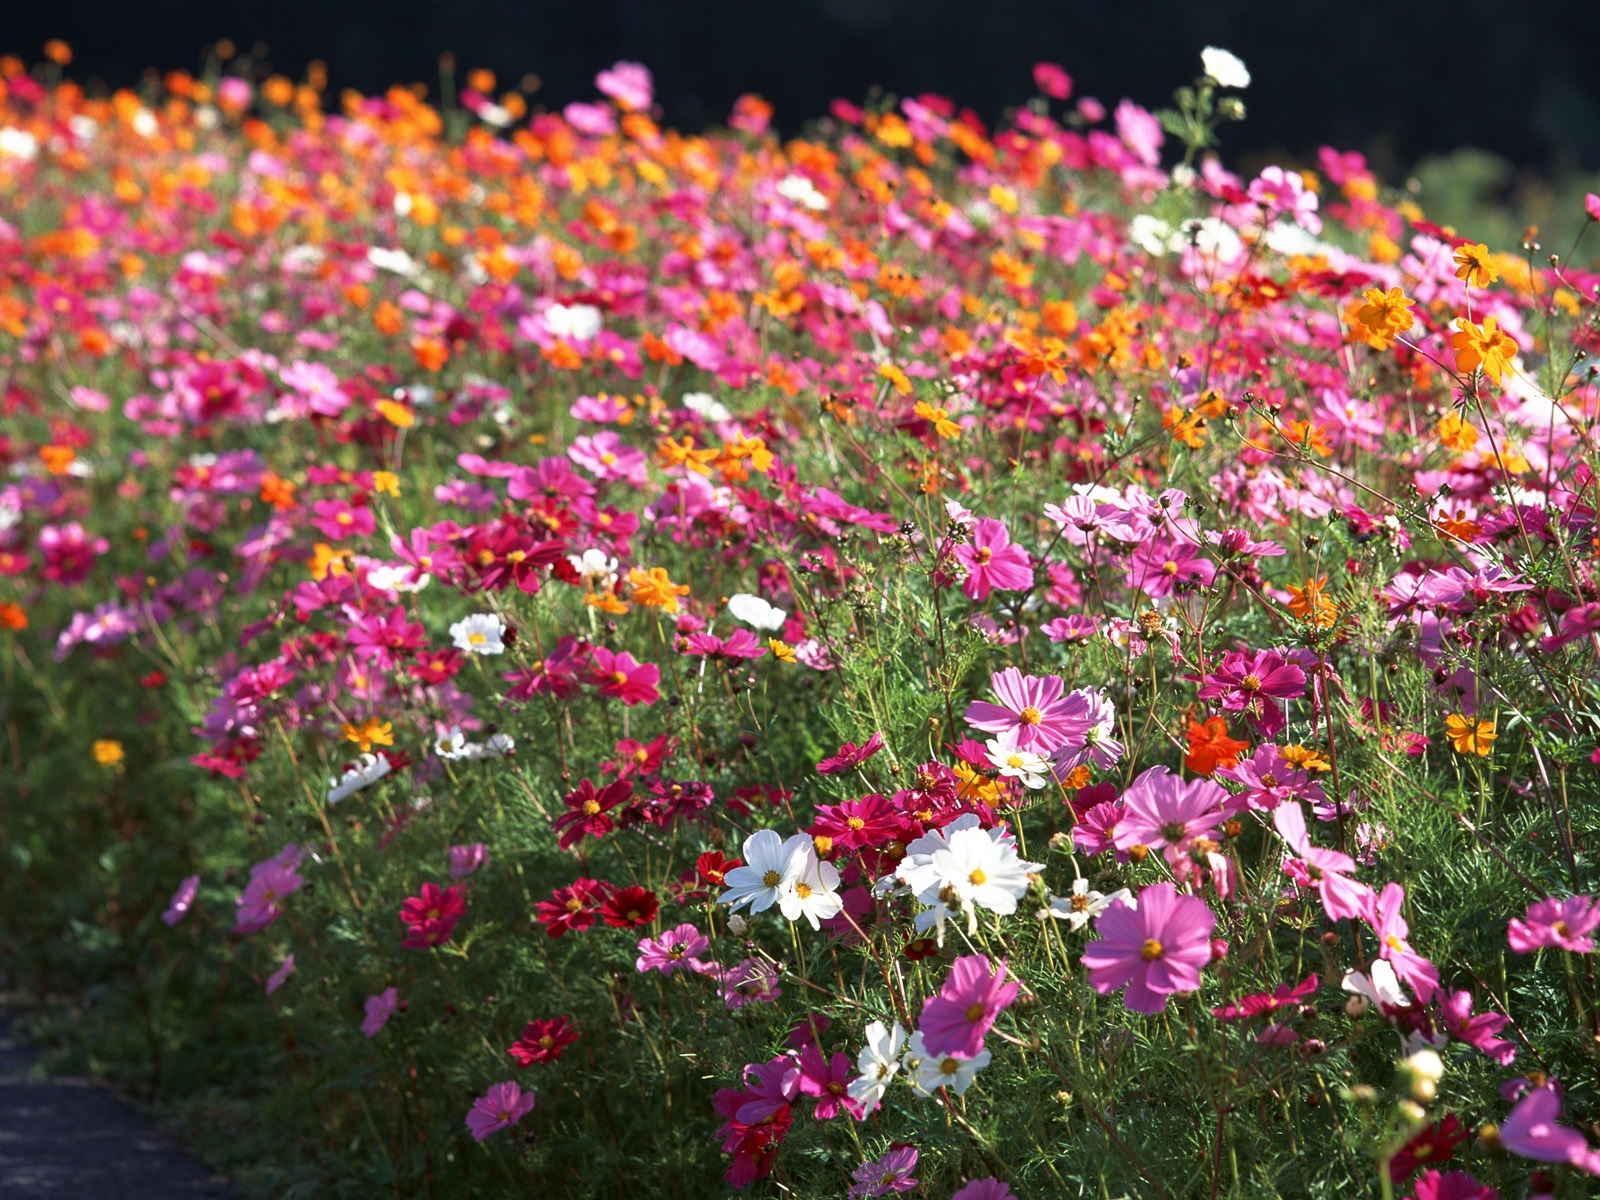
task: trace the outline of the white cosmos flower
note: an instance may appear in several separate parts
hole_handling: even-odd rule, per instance
[[[370,587],[380,590],[399,593],[416,593],[427,587],[431,582],[431,576],[417,573],[409,564],[383,563],[370,568],[367,573],[367,581]]]
[[[422,266],[403,249],[373,246],[368,248],[367,257],[368,263],[375,268],[412,279],[422,273]]]
[[[793,891],[795,883],[814,874],[817,860],[811,834],[798,833],[783,841],[775,831],[763,829],[753,834],[743,843],[744,865],[728,872],[725,878],[728,889],[719,899],[719,903],[730,905],[731,911],[747,906],[752,913],[762,912],[781,900],[785,893]]]
[[[337,779],[330,780],[331,787],[326,796],[326,803],[333,805],[389,774],[392,768],[388,758],[381,754],[364,754]]]
[[[616,559],[595,548],[589,548],[580,555],[569,555],[568,560],[581,578],[588,589],[595,592],[609,590],[616,581],[618,563]]]
[[[820,192],[808,177],[796,173],[787,176],[776,185],[775,191],[785,199],[814,211],[825,211],[830,206],[827,197]]]
[[[449,631],[456,647],[469,653],[482,654],[500,654],[504,652],[505,623],[499,615],[491,613],[473,614],[452,625]]]
[[[1003,777],[1020,779],[1027,788],[1036,790],[1044,787],[1050,771],[1050,761],[1042,755],[1006,745],[997,737],[986,742],[987,757]]]
[[[728,600],[727,609],[732,616],[758,630],[775,632],[782,629],[787,619],[787,613],[758,596],[746,593],[737,593]]]
[[[906,1046],[907,1036],[905,1029],[896,1021],[890,1029],[880,1021],[873,1021],[865,1028],[867,1043],[858,1055],[857,1065],[859,1076],[847,1086],[847,1094],[863,1106],[863,1118],[876,1109],[892,1080],[901,1068],[901,1055]]]
[[[820,921],[834,917],[842,910],[843,902],[837,890],[840,879],[839,872],[832,864],[819,861],[813,854],[808,869],[780,893],[778,900],[780,910],[787,919],[794,921],[804,916],[814,930],[820,929]]]
[[[544,313],[546,328],[554,336],[576,341],[592,341],[601,330],[601,311],[594,306],[585,304],[568,305],[552,304]]]
[[[1250,86],[1251,76],[1243,61],[1227,50],[1208,46],[1201,51],[1203,73],[1221,87],[1242,89]]]
[[[1072,930],[1080,930],[1089,919],[1096,917],[1114,902],[1119,900],[1131,907],[1136,907],[1136,901],[1129,889],[1123,888],[1108,895],[1091,890],[1086,879],[1080,877],[1075,880],[1071,892],[1065,896],[1050,895],[1045,911],[1049,916],[1067,921]]]
[[[953,1056],[928,1056],[922,1041],[922,1033],[913,1034],[907,1050],[906,1067],[912,1074],[912,1084],[918,1092],[930,1095],[941,1087],[948,1087],[960,1096],[970,1087],[978,1072],[990,1063],[992,1055],[986,1048],[973,1058],[964,1059]]]
[[[439,736],[434,743],[434,751],[437,756],[445,760],[454,761],[469,758],[474,747],[466,739],[460,726],[454,726],[445,734]]]
[[[708,421],[718,423],[731,419],[731,412],[708,393],[700,392],[685,393],[682,399],[683,406],[696,413]]]
[[[1003,829],[962,829],[950,836],[946,847],[932,852],[930,867],[935,877],[917,897],[924,904],[941,903],[949,890],[969,917],[969,932],[975,932],[977,906],[1002,916],[1016,912],[1017,902],[1029,888],[1029,873],[1041,870],[1042,864],[1022,861]]]
[[[26,162],[31,161],[37,157],[39,146],[38,140],[33,134],[15,127],[0,128],[0,157],[11,158]]]

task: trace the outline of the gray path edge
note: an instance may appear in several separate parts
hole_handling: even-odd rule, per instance
[[[240,1200],[231,1185],[185,1151],[178,1142],[112,1093],[88,1079],[69,1077],[34,1079],[28,1074],[38,1055],[17,1035],[14,1016],[0,1012],[0,1196],[8,1200],[48,1200],[55,1197],[103,1200]]]

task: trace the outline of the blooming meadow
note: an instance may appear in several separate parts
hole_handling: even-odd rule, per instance
[[[433,103],[418,89],[344,96],[228,62],[98,98],[66,79],[67,47],[40,67],[0,59],[0,828],[0,953],[91,1065],[159,1098],[259,1196],[721,1195],[1485,1198],[1589,1195],[1600,1172],[1600,990],[1594,969],[1600,815],[1599,275],[1578,246],[1499,252],[1429,220],[1349,152],[1238,175],[1213,154],[1219,124],[1244,116],[1245,64],[1213,47],[1167,110],[1102,104],[1041,63],[1030,101],[994,130],[941,95],[837,104],[801,138],[779,139],[761,98],[744,96],[721,134],[686,137],[663,124],[645,68],[622,62],[596,78],[597,99],[544,113],[478,70]]]

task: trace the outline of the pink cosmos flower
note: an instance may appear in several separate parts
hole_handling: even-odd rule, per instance
[[[1508,1017],[1495,1013],[1472,1015],[1473,999],[1469,991],[1440,992],[1439,1001],[1440,1022],[1452,1039],[1477,1048],[1500,1066],[1510,1066],[1518,1051],[1513,1043],[1496,1035],[1511,1022]]]
[[[1224,803],[1224,811],[1231,814],[1245,809],[1270,810],[1289,800],[1306,799],[1316,805],[1326,803],[1327,797],[1321,786],[1304,770],[1284,758],[1276,745],[1264,743],[1257,746],[1248,759],[1241,759],[1232,767],[1218,768],[1213,774],[1213,778],[1238,784],[1245,788],[1244,792],[1234,795]]]
[[[848,1096],[848,1085],[856,1074],[853,1062],[847,1054],[837,1051],[829,1058],[825,1058],[822,1049],[814,1042],[802,1046],[799,1057],[799,1090],[801,1094],[817,1098],[812,1117],[818,1120],[834,1119],[843,1111],[860,1120],[864,1115],[862,1104]]]
[[[640,449],[623,444],[618,434],[611,431],[603,431],[592,435],[583,435],[576,437],[566,453],[571,460],[603,480],[621,480],[636,488],[642,488],[648,484],[647,458]]]
[[[1121,797],[1123,815],[1117,826],[1115,842],[1118,849],[1126,851],[1139,844],[1153,850],[1164,847],[1169,865],[1185,856],[1190,845],[1198,838],[1208,838],[1222,821],[1222,804],[1228,795],[1220,786],[1206,779],[1185,780],[1170,773],[1165,766],[1148,768],[1135,779]]]
[[[1317,990],[1319,980],[1316,974],[1312,973],[1298,985],[1281,984],[1271,993],[1259,993],[1246,996],[1234,1003],[1212,1009],[1213,1015],[1222,1020],[1228,1021],[1244,1019],[1276,1012],[1284,1008],[1298,1008],[1307,1003]]]
[[[450,878],[457,881],[477,871],[488,858],[485,843],[480,843],[450,846],[448,853]]]
[[[896,1144],[880,1158],[863,1164],[854,1171],[852,1177],[855,1181],[847,1192],[848,1200],[862,1200],[910,1190],[920,1182],[910,1174],[915,1169],[919,1155],[913,1146]]]
[[[1087,716],[1081,704],[1064,697],[1064,681],[1058,676],[1024,676],[1017,667],[1009,667],[992,675],[991,686],[1000,704],[974,701],[965,710],[964,719],[972,728],[996,734],[1001,741],[1021,750],[1048,755],[1070,742],[1081,743],[1087,724]]]
[[[1420,1001],[1427,1003],[1438,990],[1439,980],[1437,969],[1431,962],[1413,950],[1406,939],[1410,927],[1400,914],[1406,890],[1398,883],[1391,882],[1369,904],[1366,919],[1378,937],[1380,957],[1389,961],[1398,977],[1408,983]]]
[[[191,908],[197,892],[200,875],[190,875],[183,880],[173,895],[166,910],[161,914],[161,918],[169,927],[174,926],[184,917]]]
[[[782,993],[777,974],[770,965],[760,959],[746,958],[729,968],[724,969],[718,977],[722,999],[729,1010],[736,1010],[752,1002],[769,1003],[776,1001]]]
[[[635,969],[641,972],[659,971],[665,976],[670,976],[681,970],[688,970],[694,973],[705,973],[715,966],[701,957],[709,950],[711,941],[692,924],[684,923],[663,933],[659,938],[644,937],[639,943]]]
[[[376,1037],[400,1006],[397,988],[391,986],[383,991],[368,998],[365,1003],[365,1016],[360,1028],[364,1036],[370,1039]]]
[[[1021,987],[1018,982],[1005,983],[1007,964],[1002,959],[993,973],[988,957],[981,955],[968,955],[955,960],[938,994],[925,1000],[919,1024],[925,1050],[931,1056],[970,1059],[982,1052],[985,1037],[1000,1013],[1014,1001]]]
[[[1329,921],[1363,918],[1375,900],[1371,887],[1346,877],[1356,868],[1355,862],[1345,854],[1315,847],[1310,843],[1303,809],[1296,800],[1280,805],[1273,813],[1274,823],[1285,842],[1298,856],[1298,869],[1284,868],[1306,885],[1317,889]]]
[[[815,765],[818,773],[826,775],[841,773],[864,762],[873,756],[885,744],[882,732],[874,732],[864,743],[859,746],[852,742],[845,742],[833,756],[826,757]]]
[[[952,1195],[951,1200],[1017,1200],[1015,1195],[1004,1182],[994,1177],[987,1177],[973,1180]]]
[[[509,1081],[490,1086],[484,1096],[477,1099],[466,1117],[466,1123],[475,1140],[481,1142],[497,1131],[517,1124],[535,1105],[535,1095],[531,1092],[524,1093],[516,1082]]]
[[[270,975],[265,984],[265,993],[270,995],[280,988],[295,968],[295,956],[291,953],[285,956],[280,966]]]
[[[967,571],[962,590],[969,599],[979,601],[986,599],[992,590],[1025,590],[1033,585],[1034,579],[1028,553],[1019,546],[1013,545],[1003,521],[984,519],[976,522],[972,532],[970,544],[956,546],[950,553]]]
[[[1513,951],[1524,954],[1548,947],[1557,947],[1575,953],[1592,953],[1595,947],[1591,933],[1600,925],[1600,903],[1587,896],[1573,896],[1564,899],[1548,898],[1536,902],[1529,907],[1523,919],[1511,919],[1508,928],[1508,942]]]
[[[304,885],[304,880],[297,871],[302,853],[297,845],[289,842],[275,857],[256,864],[251,869],[251,879],[237,901],[238,910],[234,933],[252,933],[261,931],[278,918],[282,911],[281,901]]]
[[[1317,214],[1318,199],[1316,194],[1305,189],[1299,174],[1274,165],[1266,167],[1248,188],[1249,198],[1262,206],[1269,213],[1286,215],[1313,234],[1321,231],[1321,220]]]
[[[1157,536],[1143,542],[1129,557],[1127,569],[1128,586],[1157,600],[1172,595],[1177,584],[1193,582],[1208,587],[1215,577],[1215,566],[1200,553],[1196,544],[1180,538],[1171,540]]]
[[[1081,960],[1096,991],[1105,995],[1126,985],[1125,1005],[1133,1011],[1149,1014],[1164,1011],[1169,994],[1198,991],[1201,981],[1200,971],[1211,959],[1210,937],[1217,919],[1202,900],[1179,894],[1171,883],[1148,886],[1137,896],[1136,907],[1118,899],[1096,919],[1095,928],[1100,940],[1090,943]]]
[[[1500,1128],[1500,1140],[1509,1151],[1537,1161],[1569,1164],[1589,1174],[1600,1174],[1600,1155],[1590,1149],[1583,1135],[1576,1130],[1556,1124],[1561,1114],[1561,1099],[1553,1084],[1547,1084],[1529,1092],[1514,1108]]]
[[[576,790],[568,793],[562,798],[567,810],[552,821],[552,828],[558,835],[558,846],[566,850],[587,836],[599,839],[614,828],[616,822],[608,813],[622,803],[633,798],[634,790],[632,782],[620,779],[598,790],[591,780],[583,779]]]
[[[652,705],[660,698],[657,686],[661,675],[657,665],[637,662],[628,652],[614,652],[598,646],[591,650],[589,679],[600,695],[618,698],[627,706]]]
[[[1245,713],[1264,736],[1272,737],[1287,725],[1282,699],[1299,699],[1305,693],[1306,675],[1300,667],[1276,652],[1268,650],[1246,653],[1230,652],[1205,679],[1197,694],[1200,699],[1220,699],[1224,711]]]
[[[1457,1171],[1443,1172],[1431,1169],[1418,1176],[1412,1186],[1412,1191],[1406,1200],[1498,1200],[1498,1192],[1494,1188],[1482,1183],[1468,1173]]]
[[[650,71],[642,64],[626,61],[619,61],[610,68],[599,73],[595,79],[595,85],[600,92],[614,100],[621,107],[627,110],[642,111],[649,108],[653,97],[653,81]]]
[[[1072,82],[1070,75],[1059,65],[1049,62],[1036,63],[1033,69],[1033,77],[1035,84],[1043,95],[1060,100],[1066,100],[1071,96]]]

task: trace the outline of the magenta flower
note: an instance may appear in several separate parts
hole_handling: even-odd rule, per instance
[[[691,924],[685,923],[663,933],[659,938],[644,937],[639,943],[635,969],[641,972],[659,971],[666,977],[685,969],[695,973],[703,973],[714,965],[701,958],[710,948],[710,941]]]
[[[831,1058],[825,1058],[819,1046],[812,1042],[802,1047],[799,1057],[799,1092],[817,1098],[812,1117],[818,1120],[828,1120],[837,1117],[843,1111],[860,1120],[864,1115],[861,1103],[849,1097],[848,1086],[856,1074],[854,1063],[844,1052],[835,1052]]]
[[[1014,1001],[1021,987],[1018,982],[1005,983],[1007,964],[1001,959],[997,971],[991,972],[990,960],[984,955],[970,955],[955,959],[938,994],[925,1000],[919,1024],[925,1050],[930,1056],[969,1059],[977,1056],[983,1049],[984,1038],[1000,1013]]]
[[[173,895],[166,910],[161,914],[161,918],[169,927],[174,926],[185,916],[192,906],[198,889],[199,875],[190,875],[183,880]]]
[[[770,965],[759,959],[747,958],[718,974],[721,996],[728,1010],[736,1010],[752,1002],[767,1003],[775,1002],[782,994],[777,974]]]
[[[302,852],[296,844],[288,843],[276,857],[252,865],[250,881],[237,901],[238,910],[234,933],[254,933],[264,929],[281,915],[283,899],[303,886],[304,880],[297,871]]]
[[[1218,699],[1224,711],[1244,713],[1264,736],[1273,736],[1287,725],[1282,700],[1300,698],[1305,692],[1306,676],[1302,667],[1271,650],[1248,653],[1233,652],[1227,655],[1205,679],[1197,694],[1200,699]]]
[[[969,599],[979,601],[986,599],[992,590],[1025,590],[1033,586],[1034,580],[1028,553],[1022,548],[1011,543],[1008,531],[1002,521],[986,518],[975,523],[970,544],[955,546],[951,556],[967,570],[962,590]]]
[[[1600,1155],[1590,1149],[1583,1135],[1572,1129],[1556,1123],[1562,1113],[1560,1096],[1552,1083],[1529,1091],[1510,1113],[1500,1129],[1500,1138],[1506,1149],[1527,1158],[1543,1162],[1570,1164],[1590,1174],[1600,1174]]]
[[[1419,1175],[1412,1186],[1413,1190],[1407,1200],[1498,1200],[1498,1193],[1494,1188],[1482,1183],[1468,1173],[1457,1171],[1443,1172],[1431,1169]]]
[[[1125,1004],[1133,1011],[1149,1014],[1164,1011],[1169,994],[1199,990],[1201,970],[1211,959],[1210,937],[1217,919],[1202,900],[1179,894],[1170,882],[1148,886],[1137,896],[1136,907],[1122,900],[1115,901],[1094,923],[1100,940],[1090,943],[1081,960],[1096,991],[1104,995],[1126,986]]]
[[[364,1036],[370,1039],[375,1037],[383,1028],[398,1009],[400,1004],[397,989],[391,986],[382,992],[368,997],[365,1003],[365,1016],[360,1027]]]
[[[516,1082],[509,1081],[490,1086],[484,1096],[477,1099],[466,1117],[466,1123],[475,1140],[481,1142],[497,1131],[517,1124],[535,1105],[535,1095],[531,1092],[524,1093]]]
[[[401,944],[402,948],[425,948],[439,945],[448,941],[455,926],[467,909],[458,887],[441,888],[432,882],[424,882],[418,896],[406,898],[399,911],[399,918],[409,929]]]
[[[851,1176],[855,1181],[847,1192],[848,1200],[866,1200],[888,1194],[908,1191],[920,1182],[910,1174],[915,1169],[919,1154],[915,1148],[907,1145],[895,1145],[879,1159],[862,1164]]]
[[[1082,701],[1064,696],[1064,681],[1058,676],[1025,676],[1014,666],[992,674],[991,687],[1000,704],[974,701],[965,710],[964,719],[972,728],[996,734],[1001,741],[1021,750],[1048,755],[1069,742],[1081,744],[1088,724],[1088,714]]]
[[[626,705],[653,705],[659,698],[657,687],[660,677],[659,668],[653,664],[637,662],[628,652],[613,652],[602,647],[594,647],[591,652],[589,681],[595,686],[600,695],[618,698]]]
[[[1436,967],[1427,959],[1413,950],[1406,939],[1410,928],[1400,913],[1406,891],[1400,884],[1391,881],[1371,902],[1365,918],[1378,936],[1380,957],[1389,961],[1397,976],[1409,984],[1420,1001],[1427,1003],[1438,989],[1439,979]]]
[[[268,978],[265,984],[265,993],[270,995],[280,988],[294,970],[295,966],[295,956],[291,953],[285,956],[280,965]]]
[[[1318,890],[1326,915],[1330,921],[1362,918],[1376,899],[1371,888],[1347,877],[1357,866],[1346,854],[1313,846],[1308,837],[1303,809],[1296,800],[1280,805],[1274,812],[1274,822],[1282,838],[1299,857],[1284,869]]]
[[[1500,1066],[1510,1066],[1518,1051],[1513,1043],[1496,1035],[1511,1022],[1508,1017],[1495,1013],[1472,1015],[1473,999],[1469,991],[1440,992],[1439,1005],[1442,1024],[1452,1039],[1477,1048]]]
[[[1017,1200],[1016,1196],[1003,1181],[991,1176],[971,1181],[952,1195],[951,1200]]]
[[[1128,586],[1154,599],[1170,596],[1178,584],[1192,582],[1208,587],[1215,577],[1215,566],[1200,553],[1196,545],[1185,540],[1172,540],[1156,537],[1142,543],[1128,558]]]
[[[477,871],[487,859],[486,845],[481,843],[451,846],[448,851],[450,877],[456,882]]]
[[[632,781],[618,779],[600,790],[591,781],[584,778],[575,790],[566,794],[562,799],[567,810],[552,821],[552,828],[558,835],[558,848],[567,849],[581,841],[587,836],[599,839],[614,828],[615,820],[607,814],[618,805],[632,798],[634,793]]]
[[[1508,929],[1508,943],[1515,952],[1524,954],[1548,947],[1557,947],[1576,953],[1593,953],[1594,941],[1590,935],[1600,924],[1600,903],[1587,896],[1574,896],[1563,899],[1547,898],[1536,902],[1529,907],[1524,919],[1511,919]]]
[[[873,756],[884,744],[882,732],[874,732],[864,743],[859,746],[852,742],[845,742],[833,756],[826,757],[815,765],[818,773],[826,775],[840,773],[859,765]]]

